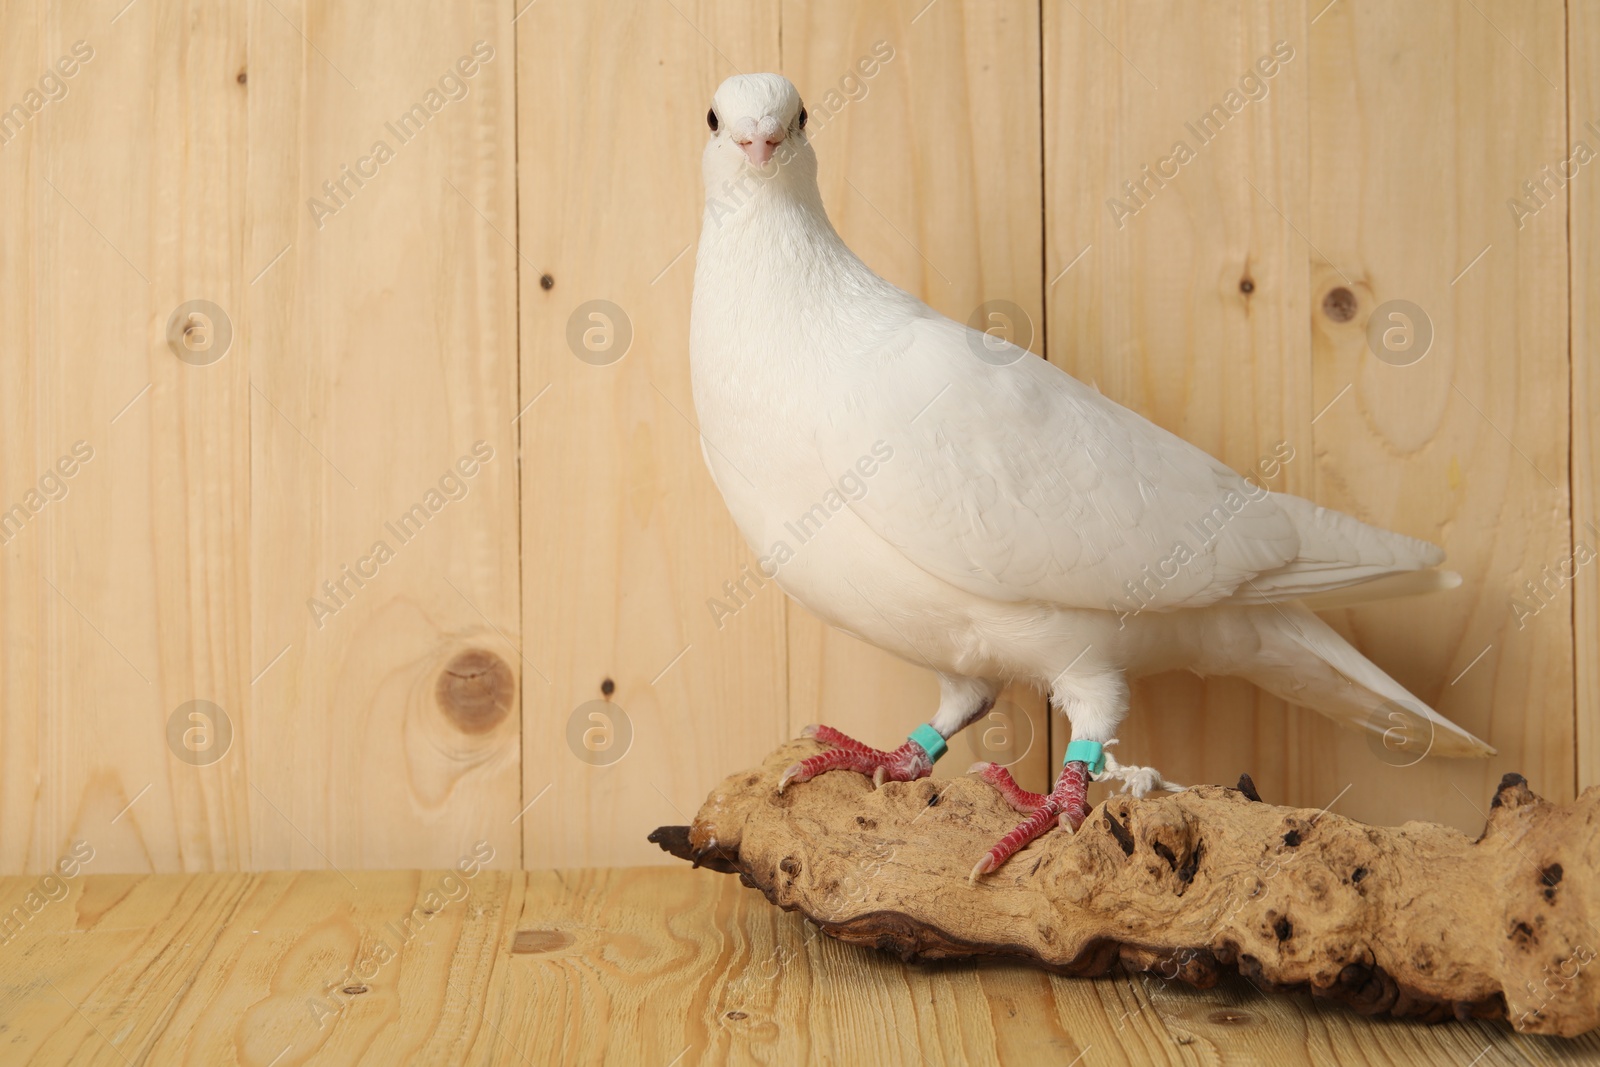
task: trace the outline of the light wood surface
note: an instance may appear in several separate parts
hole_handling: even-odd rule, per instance
[[[104,863],[120,869],[237,868],[252,863],[247,780],[239,760],[201,772],[173,756],[165,741],[169,715],[197,698],[223,707],[239,735],[251,730],[251,416],[248,364],[240,331],[246,285],[247,94],[233,79],[245,62],[247,29],[243,8],[225,5],[195,14],[178,34],[153,7],[111,23],[110,12],[78,6],[25,5],[5,12],[6,108],[53,77],[62,94],[12,132],[0,153],[4,209],[5,434],[1,508],[29,507],[37,513],[0,548],[5,779],[0,869],[48,870],[73,836],[92,838]],[[209,300],[233,319],[233,351],[204,368],[181,361],[167,343],[168,317],[189,300]],[[64,481],[64,495],[37,508],[27,502],[79,441],[91,457]]]
[[[370,14],[320,5],[253,8],[252,215],[247,353],[252,376],[254,589],[251,699],[257,711],[247,746],[255,868],[451,864],[469,841],[487,836],[507,863],[517,862],[521,752],[514,691],[470,724],[436,696],[440,678],[463,653],[508,673],[507,689],[536,678],[519,649],[516,308],[513,34],[494,6],[460,0],[374,26]],[[321,186],[360,164],[380,139],[395,153],[332,216],[314,212],[309,202],[336,203]],[[399,122],[418,103],[431,113],[421,128]],[[364,564],[380,541],[394,553],[388,562]],[[372,574],[361,586],[340,578],[346,566]],[[439,86],[447,74],[461,86],[450,99]]]
[[[723,78],[739,70],[767,69],[778,63],[776,3],[714,6],[710,12],[618,2],[606,4],[539,4],[519,20],[519,122],[521,211],[522,405],[549,390],[522,419],[523,593],[528,653],[548,676],[524,687],[524,804],[551,790],[522,824],[526,861],[533,866],[643,862],[650,857],[644,835],[664,821],[685,821],[726,767],[748,765],[784,734],[786,669],[783,595],[770,583],[733,617],[717,620],[705,605],[752,560],[704,466],[689,383],[686,336],[702,195],[699,160],[707,101]],[[632,325],[632,347],[607,366],[582,362],[568,346],[568,320],[592,300],[611,300]],[[592,728],[596,763],[574,757],[568,730],[575,715],[580,737]]]
[[[1444,544],[1463,586],[1439,596],[1348,611],[1336,625],[1433,706],[1498,747],[1501,755],[1487,762],[1429,761],[1409,768],[1376,767],[1367,743],[1315,722],[1303,745],[1302,801],[1331,797],[1356,778],[1348,812],[1373,820],[1393,819],[1385,810],[1473,829],[1483,817],[1475,804],[1507,770],[1521,771],[1554,801],[1573,796],[1573,666],[1570,592],[1521,621],[1512,607],[1525,583],[1570,554],[1568,424],[1551,414],[1569,408],[1564,204],[1554,201],[1518,231],[1505,205],[1524,179],[1564,153],[1565,120],[1562,4],[1547,2],[1451,7],[1374,5],[1331,11],[1313,27],[1310,222],[1303,229],[1329,260],[1313,252],[1312,321],[1315,411],[1352,386],[1315,426],[1317,501]],[[1398,368],[1374,358],[1356,319],[1335,325],[1319,309],[1325,292],[1342,282],[1347,274],[1363,310],[1399,298],[1420,306],[1434,323],[1433,348],[1419,362]]]
[[[817,111],[822,190],[839,228],[870,265],[954,317],[1009,299],[1033,322],[1033,349],[1245,471],[1283,443],[1296,454],[1266,483],[1445,545],[1465,585],[1424,601],[1344,611],[1331,618],[1384,668],[1502,750],[1489,763],[1390,768],[1351,737],[1240,682],[1162,676],[1139,684],[1122,754],[1179,780],[1231,782],[1248,769],[1267,796],[1388,822],[1419,816],[1475,828],[1474,797],[1511,768],[1557,799],[1600,774],[1600,568],[1590,565],[1521,623],[1512,600],[1596,534],[1596,183],[1592,161],[1519,228],[1505,202],[1581,139],[1600,150],[1600,10],[1593,0],[1392,4],[1375,0],[1241,0],[1237,3],[792,3],[452,0],[416,10],[304,0],[249,4],[99,1],[0,8],[0,110],[27,102],[80,40],[91,51],[23,124],[0,128],[0,516],[23,503],[27,521],[0,543],[0,872],[45,872],[79,839],[94,844],[96,872],[449,865],[481,838],[504,867],[658,863],[646,831],[688,817],[710,785],[815,720],[891,746],[935,706],[931,674],[820,626],[769,583],[730,619],[707,608],[752,562],[703,466],[688,385],[687,318],[703,193],[698,165],[707,98],[734,71],[785,70]],[[1281,40],[1296,54],[1150,202],[1118,225],[1106,205]],[[1424,305],[1436,329],[1432,351],[1411,368],[1382,365],[1363,341],[1370,310],[1393,297]],[[621,306],[634,333],[626,356],[607,366],[579,361],[567,341],[573,312],[595,298]],[[175,308],[194,299],[219,305],[233,334],[226,356],[203,366],[178,359],[166,335]],[[481,441],[495,454],[404,543],[388,530]],[[1042,786],[1065,737],[1035,695],[1010,693],[1033,738],[1018,776]],[[389,130],[480,42],[493,50],[411,137]],[[220,706],[233,739],[214,763],[182,745],[221,736],[179,710],[196,699]],[[622,736],[620,761],[584,761],[570,738]],[[360,587],[342,576],[382,539],[394,554]],[[394,155],[358,185],[347,176],[381,139]],[[963,737],[938,770],[957,774],[978,754]],[[40,490],[80,440],[94,457]],[[1322,301],[1349,287],[1355,316],[1335,322]]]
[[[1505,770],[1520,770],[1561,800],[1573,794],[1573,633],[1568,593],[1528,620],[1512,612],[1523,581],[1570,555],[1566,420],[1551,414],[1568,409],[1564,205],[1555,202],[1517,232],[1504,200],[1562,149],[1564,125],[1563,74],[1561,5],[1313,5],[1258,2],[1220,20],[1213,5],[1180,5],[1175,11],[1100,4],[1046,12],[1046,132],[1051,276],[1090,250],[1051,290],[1051,359],[1245,472],[1285,443],[1295,455],[1267,485],[1443,545],[1464,586],[1445,594],[1333,613],[1329,619],[1402,684],[1499,748],[1496,760],[1396,767],[1375,756],[1368,741],[1236,682],[1164,676],[1139,685],[1123,743],[1177,781],[1228,781],[1247,770],[1274,802],[1326,805],[1374,822],[1417,816],[1473,829],[1483,818],[1473,804]],[[1368,348],[1365,327],[1377,306],[1400,298],[1423,307],[1434,325],[1432,350],[1413,366],[1388,366]],[[1193,124],[1282,40],[1292,50],[1259,99],[1247,102],[1202,144]],[[1182,139],[1197,155],[1140,205],[1119,188],[1172,150]],[[1342,289],[1355,303],[1342,321],[1324,302]],[[1119,218],[1105,203],[1113,195],[1138,209]],[[1500,35],[1510,25],[1524,54]]]
[[[1594,1034],[1572,1041],[1517,1036],[1502,1024],[1428,1025],[1366,1018],[1304,996],[1268,996],[1240,979],[1203,992],[1137,975],[1071,980],[1012,965],[907,965],[884,953],[838,944],[725,875],[675,868],[538,872],[450,871],[331,872],[133,876],[86,875],[63,882],[64,896],[43,906],[1,950],[7,963],[0,993],[0,1047],[7,1064],[242,1064],[278,1067],[306,1064],[885,1063],[1257,1064],[1579,1063],[1600,1055]],[[35,885],[35,878],[0,879],[0,905],[10,909]]]
[[[1568,190],[1571,323],[1569,355],[1572,371],[1572,508],[1574,557],[1579,544],[1592,553],[1600,553],[1600,428],[1595,425],[1600,409],[1600,183],[1576,180],[1580,177],[1595,177],[1599,157],[1577,172]],[[1577,753],[1579,789],[1600,780],[1600,564],[1595,557],[1575,572],[1572,588],[1575,659]],[[1580,140],[1590,152],[1600,153],[1600,4],[1594,0],[1578,0],[1567,7],[1568,123],[1565,159]]]

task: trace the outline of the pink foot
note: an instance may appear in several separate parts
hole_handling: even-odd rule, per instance
[[[806,727],[802,734],[829,746],[828,750],[791,765],[781,776],[778,786],[779,794],[792,782],[805,782],[827,771],[838,769],[852,770],[872,777],[877,787],[886,780],[909,781],[924,777],[932,772],[932,760],[921,746],[910,740],[891,752],[874,749],[828,726],[816,725]]]
[[[1056,823],[1076,833],[1088,814],[1087,791],[1089,776],[1087,765],[1081,761],[1072,761],[1065,764],[1054,789],[1048,794],[1032,793],[1018,786],[1005,768],[987,763],[974,766],[984,780],[996,788],[1013,808],[1029,815],[1024,821],[1004,837],[975,865],[969,879],[974,884],[979,877],[994,871],[1013,855]]]

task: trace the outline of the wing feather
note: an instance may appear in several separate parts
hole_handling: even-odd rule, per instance
[[[879,441],[893,452],[850,506],[870,527],[923,569],[975,594],[1008,601],[1035,599],[1081,608],[1166,610],[1210,604],[1228,597],[1249,578],[1290,565],[1300,553],[1300,532],[1273,495],[1251,485],[1217,460],[1039,359],[1015,349],[1017,361],[1000,367],[979,357],[983,335],[944,318],[914,319],[863,363],[871,368],[819,433],[819,454],[829,470],[846,469]]]
[[[1012,346],[1013,363],[997,367],[983,335],[933,313],[910,321],[860,364],[870,368],[818,436],[819,455],[830,471],[847,468],[878,444],[893,451],[850,507],[874,530],[926,571],[978,595],[1006,601],[1041,600],[1077,608],[1171,610],[1217,603],[1261,603],[1319,594],[1439,564],[1444,553],[1431,543],[1383,530],[1293,496],[1265,492],[1205,453],[1052,366]]]

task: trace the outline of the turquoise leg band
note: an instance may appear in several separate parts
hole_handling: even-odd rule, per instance
[[[933,728],[927,724],[923,724],[916,727],[909,735],[909,739],[917,744],[926,751],[931,761],[935,762],[944,755],[947,750],[947,745],[944,738]]]
[[[1105,758],[1102,743],[1088,740],[1072,740],[1067,747],[1063,763],[1077,761],[1084,762],[1092,774],[1099,774],[1104,770]]]

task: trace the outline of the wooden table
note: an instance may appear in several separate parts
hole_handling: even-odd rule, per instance
[[[1265,996],[1240,979],[1204,993],[1136,976],[1067,980],[1015,965],[915,965],[832,941],[726,876],[679,867],[551,872],[305,872],[142,876],[90,875],[47,885],[34,878],[0,878],[0,904],[12,917],[0,937],[0,1064],[331,1064],[686,1064],[727,1062],[869,1064],[1302,1064],[1473,1064],[1595,1062],[1600,1055],[1596,1034],[1573,1042],[1516,1035],[1503,1025],[1376,1022],[1306,997]]]

